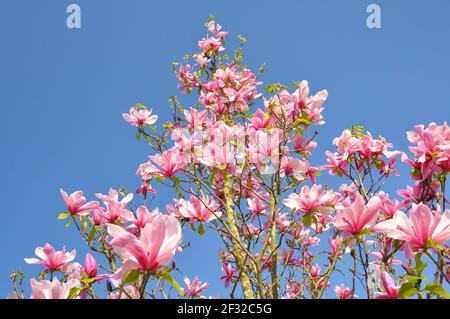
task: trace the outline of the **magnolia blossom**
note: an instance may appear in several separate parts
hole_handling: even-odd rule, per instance
[[[286,175],[293,175],[297,180],[301,181],[305,180],[306,173],[307,173],[310,167],[310,166],[307,160],[303,159],[301,160],[296,158],[290,157],[283,157],[281,161],[281,167],[280,176],[283,177]]]
[[[99,193],[96,194],[96,197],[102,200],[104,203],[106,205],[112,201],[117,202],[119,202],[123,207],[130,202],[133,198],[133,194],[131,193],[128,194],[123,198],[119,201],[119,193],[118,191],[111,188],[110,188],[107,196]]]
[[[251,123],[249,127],[257,130],[266,128],[268,126],[273,122],[273,117],[265,113],[260,109],[258,109],[255,113],[251,120]]]
[[[189,123],[189,127],[192,128],[201,127],[208,119],[208,115],[206,110],[200,111],[197,110],[197,109],[191,108],[189,110],[184,110],[185,120]]]
[[[64,283],[60,282],[56,277],[52,281],[44,280],[38,281],[34,278],[30,279],[30,284],[32,291],[30,299],[65,299],[69,296],[70,290],[76,285],[72,282]]]
[[[56,270],[65,268],[68,264],[70,262],[75,258],[76,254],[76,250],[72,250],[71,252],[66,252],[65,247],[60,251],[56,251],[51,244],[47,243],[42,247],[37,247],[35,250],[35,254],[41,259],[33,258],[25,258],[25,262],[29,264],[41,264],[45,266],[49,270]]]
[[[321,166],[320,169],[328,169],[329,174],[333,176],[336,175],[340,176],[344,175],[348,176],[348,161],[342,157],[339,153],[333,153],[329,151],[326,151],[327,160],[328,164],[326,165]]]
[[[95,278],[97,274],[98,267],[95,259],[92,255],[88,253],[85,258],[85,264],[83,269],[86,274],[87,274],[89,278]]]
[[[158,173],[165,177],[169,177],[175,175],[178,171],[182,170],[187,167],[187,165],[184,159],[184,155],[178,148],[172,148],[160,154],[158,154],[151,156],[149,156],[150,160],[154,162],[155,164],[159,166],[160,170],[158,170]]]
[[[152,110],[143,109],[139,109],[136,107],[132,107],[130,108],[130,112],[129,114],[123,113],[122,116],[125,121],[129,122],[133,126],[138,126],[148,124],[146,125],[151,125],[155,123],[157,121],[158,117],[157,115],[152,115]]]
[[[160,214],[152,218],[141,231],[140,238],[138,238],[121,227],[113,224],[109,224],[108,229],[108,233],[112,236],[111,245],[116,253],[123,261],[123,269],[128,270],[132,269],[147,270],[155,273],[159,267],[167,264],[173,257],[182,239],[181,228],[179,221],[173,217]]]
[[[345,160],[351,155],[356,152],[360,149],[360,142],[357,138],[353,137],[353,136],[350,130],[347,129],[342,132],[341,136],[334,139],[333,143],[336,147],[338,151],[342,156],[342,159]]]
[[[99,204],[97,201],[93,201],[86,203],[86,199],[83,195],[83,191],[76,191],[68,195],[63,189],[59,189],[61,194],[65,203],[66,203],[68,211],[73,215],[87,215],[91,211],[98,208]]]
[[[414,168],[418,167],[423,178],[426,179],[430,178],[434,172],[441,172],[443,169],[449,171],[450,169],[450,129],[446,122],[442,125],[438,125],[433,122],[425,129],[423,125],[419,125],[415,126],[416,132],[407,132],[407,137],[410,142],[416,145],[409,148],[414,155],[414,162],[405,160],[409,164]]]
[[[232,280],[236,280],[238,278],[236,274],[237,270],[238,269],[233,268],[230,263],[225,263],[221,269],[224,274],[225,275],[219,278],[222,280],[224,280],[225,287],[228,288],[230,283]]]
[[[374,225],[378,217],[381,204],[381,200],[377,196],[373,196],[366,205],[362,196],[358,193],[356,193],[354,202],[350,206],[346,207],[341,211],[336,213],[335,219],[333,223],[336,228],[345,232],[355,235],[357,234],[365,228],[370,227]]]
[[[401,211],[397,211],[394,215],[392,219],[385,220],[376,225],[376,230],[386,232],[387,236],[391,238],[407,242],[411,247],[415,251],[419,249],[429,247],[429,240],[430,240],[439,245],[444,245],[450,238],[450,209],[442,213],[439,208],[433,211],[427,206],[423,204],[413,204],[412,207],[409,220],[405,213]]]
[[[340,299],[352,299],[354,298],[352,289],[347,287],[343,284],[341,284],[336,286],[334,292],[335,290],[336,296]]]
[[[203,196],[199,197],[192,195],[189,200],[182,199],[176,200],[176,211],[181,217],[189,219],[192,221],[204,222],[208,222],[217,218],[221,216],[221,211],[217,210],[221,206],[215,202],[214,199]]]
[[[267,196],[262,195],[264,196],[256,196],[248,198],[247,201],[248,209],[253,213],[252,215],[252,219],[259,215],[263,215],[266,214],[266,209],[270,208],[269,207],[267,203],[263,200]]]
[[[380,294],[377,298],[380,299],[397,299],[399,294],[400,286],[396,286],[394,281],[390,274],[388,272],[384,271],[380,271],[379,274],[385,293]]]
[[[199,294],[203,291],[207,289],[208,289],[209,285],[208,283],[201,283],[197,275],[192,281],[191,283],[190,279],[186,276],[185,275],[184,279],[187,289],[184,289],[184,294],[191,297],[199,297]]]
[[[310,188],[305,185],[301,190],[299,194],[295,193],[290,194],[287,199],[283,200],[283,204],[289,208],[295,210],[299,212],[308,213],[329,213],[333,207],[338,208],[340,207],[339,203],[340,195],[332,191],[323,191],[321,185],[314,185]]]
[[[149,212],[148,208],[145,206],[139,206],[136,211],[136,218],[133,218],[131,221],[134,226],[135,227],[139,229],[143,229],[146,225],[152,221],[154,217],[160,215],[159,208],[155,208],[152,212]]]

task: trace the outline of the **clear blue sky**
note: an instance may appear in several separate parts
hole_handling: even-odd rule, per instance
[[[1,110],[0,205],[0,296],[6,296],[11,289],[9,273],[21,267],[31,278],[40,267],[25,265],[23,258],[33,256],[35,247],[43,245],[47,241],[59,248],[64,244],[69,248],[83,247],[74,229],[67,230],[55,217],[64,207],[58,191],[61,186],[68,191],[83,189],[91,199],[95,192],[106,192],[109,186],[136,189],[139,183],[134,170],[149,154],[144,144],[135,140],[133,129],[121,119],[121,113],[137,102],[148,105],[164,119],[169,115],[167,97],[178,93],[170,64],[186,53],[195,53],[197,40],[205,34],[203,23],[211,13],[230,35],[231,39],[242,33],[250,40],[244,52],[248,64],[255,69],[262,63],[267,63],[264,83],[308,79],[313,91],[325,88],[330,92],[324,113],[327,124],[319,129],[319,146],[312,161],[316,165],[324,163],[324,151],[331,147],[332,138],[353,124],[362,124],[374,134],[382,134],[399,149],[407,150],[405,131],[412,129],[415,124],[450,120],[450,34],[450,1],[385,1],[377,0],[317,1],[167,1],[83,0],[59,1],[3,0],[0,4],[0,104]],[[175,259],[190,277],[198,273],[202,280],[212,283],[210,293],[225,296],[217,262],[218,242],[208,235],[200,238],[187,231],[185,241],[192,241],[193,248]],[[366,6],[374,1],[382,8],[382,30],[369,30],[366,26]],[[78,3],[82,10],[82,30],[69,30],[66,26],[66,5]],[[403,187],[409,182],[403,165],[403,176],[394,179],[387,189],[392,192],[395,186]],[[162,191],[157,203],[162,209],[169,199]],[[334,183],[328,176],[318,181]],[[80,248],[81,262],[86,251]]]

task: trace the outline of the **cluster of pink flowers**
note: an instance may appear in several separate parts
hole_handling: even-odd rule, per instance
[[[198,104],[185,108],[177,98],[170,98],[173,120],[156,127],[158,116],[145,106],[137,104],[122,118],[137,129],[137,137],[143,136],[152,153],[135,173],[142,179],[136,196],[124,190],[109,189],[108,194],[95,194],[99,201],[88,201],[80,190],[70,194],[60,191],[67,208],[57,218],[68,219],[67,226],[74,225],[92,252],[98,254],[106,264],[99,267],[93,255],[87,253],[83,266],[75,261],[76,251],[55,250],[49,243],[35,249],[38,258],[26,258],[25,262],[44,266],[37,278],[31,278],[31,298],[98,298],[92,284],[106,284],[106,297],[115,299],[173,297],[206,298],[203,294],[211,285],[195,277],[182,276],[186,287],[181,288],[176,279],[182,273],[174,259],[178,253],[188,254],[191,244],[182,242],[187,232],[194,231],[201,236],[207,231],[214,232],[224,245],[220,252],[221,278],[231,297],[258,298],[323,298],[333,289],[337,298],[350,299],[363,295],[368,298],[446,297],[445,286],[450,284],[450,212],[446,207],[445,183],[450,167],[450,131],[447,124],[416,127],[416,132],[407,132],[413,159],[393,149],[393,145],[381,136],[376,138],[359,126],[346,129],[333,142],[336,152],[326,151],[326,165],[313,166],[309,158],[318,145],[311,127],[325,124],[322,112],[329,93],[325,89],[311,95],[306,79],[290,87],[277,83],[266,86],[267,98],[258,89],[262,84],[258,76],[242,64],[241,46],[231,60],[225,52],[226,32],[212,19],[207,23],[208,35],[198,42],[199,51],[175,71],[181,92],[198,93]],[[401,154],[401,160],[412,167],[412,184],[396,192],[401,198],[393,198],[382,189],[386,180],[398,174],[394,159]],[[156,208],[151,209],[155,184],[163,185],[173,190],[163,212]],[[337,191],[320,182],[318,178],[324,170],[345,179]],[[425,284],[424,267],[432,267],[433,277]],[[26,294],[18,289],[16,273],[14,298],[24,298]],[[341,272],[346,278],[346,284],[337,281],[336,272]],[[172,288],[165,290],[163,282]]]

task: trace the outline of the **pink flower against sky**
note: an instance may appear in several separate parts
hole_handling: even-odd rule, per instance
[[[379,231],[386,232],[387,236],[394,239],[405,241],[409,244],[414,251],[428,246],[428,240],[432,240],[435,243],[441,245],[445,244],[450,238],[450,210],[446,210],[442,214],[440,210],[432,210],[427,206],[423,204],[413,204],[409,218],[403,211],[397,211],[392,218],[381,222],[374,227]]]
[[[336,228],[345,232],[355,235],[365,228],[370,227],[374,225],[377,219],[379,214],[379,210],[381,206],[381,201],[379,197],[375,196],[370,199],[366,205],[363,198],[359,193],[356,193],[354,202],[349,206],[344,208],[341,212],[337,212],[335,219],[333,223]]]
[[[25,258],[25,262],[29,264],[40,264],[45,266],[49,270],[60,270],[64,268],[69,262],[73,261],[76,255],[76,250],[72,250],[71,252],[66,252],[65,247],[60,251],[56,251],[51,244],[47,243],[42,247],[37,247],[35,250],[35,254],[41,259],[33,258]]]
[[[132,107],[130,108],[130,112],[129,114],[125,113],[122,114],[123,119],[130,123],[134,126],[147,125],[151,125],[155,123],[157,121],[158,117],[157,115],[152,115],[152,110],[142,109],[143,108],[138,109],[137,107]]]
[[[154,217],[142,230],[139,238],[117,225],[111,224],[108,227],[108,232],[112,237],[110,243],[116,253],[123,261],[123,268],[126,270],[135,269],[146,270],[154,272],[160,267],[167,264],[173,257],[182,239],[181,228],[179,221],[173,217],[161,214]]]
[[[86,203],[86,199],[83,195],[83,191],[76,191],[68,195],[63,189],[59,189],[61,194],[65,203],[66,203],[68,211],[73,215],[87,215],[91,211],[98,208],[99,204],[97,201],[93,201]]]

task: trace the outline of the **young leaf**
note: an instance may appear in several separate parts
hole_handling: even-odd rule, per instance
[[[405,299],[412,296],[417,293],[417,288],[415,287],[410,283],[404,283],[399,290],[398,297],[401,299]]]
[[[184,292],[184,291],[176,280],[173,279],[170,274],[167,270],[162,270],[164,271],[159,272],[157,276],[159,278],[163,278],[174,288],[181,294],[185,293]]]
[[[68,299],[75,299],[84,288],[85,287],[75,287],[71,289],[68,296]]]
[[[201,222],[200,225],[199,225],[197,230],[200,236],[203,236],[205,234],[205,230],[203,225]]]
[[[58,220],[63,220],[69,217],[70,215],[71,214],[67,212],[63,212],[58,215]]]
[[[433,294],[438,295],[447,299],[450,299],[450,294],[438,283],[428,283],[423,289]]]
[[[140,273],[138,270],[133,270],[129,272],[128,272],[124,277],[122,281],[124,285],[125,284],[133,284],[139,279]]]

